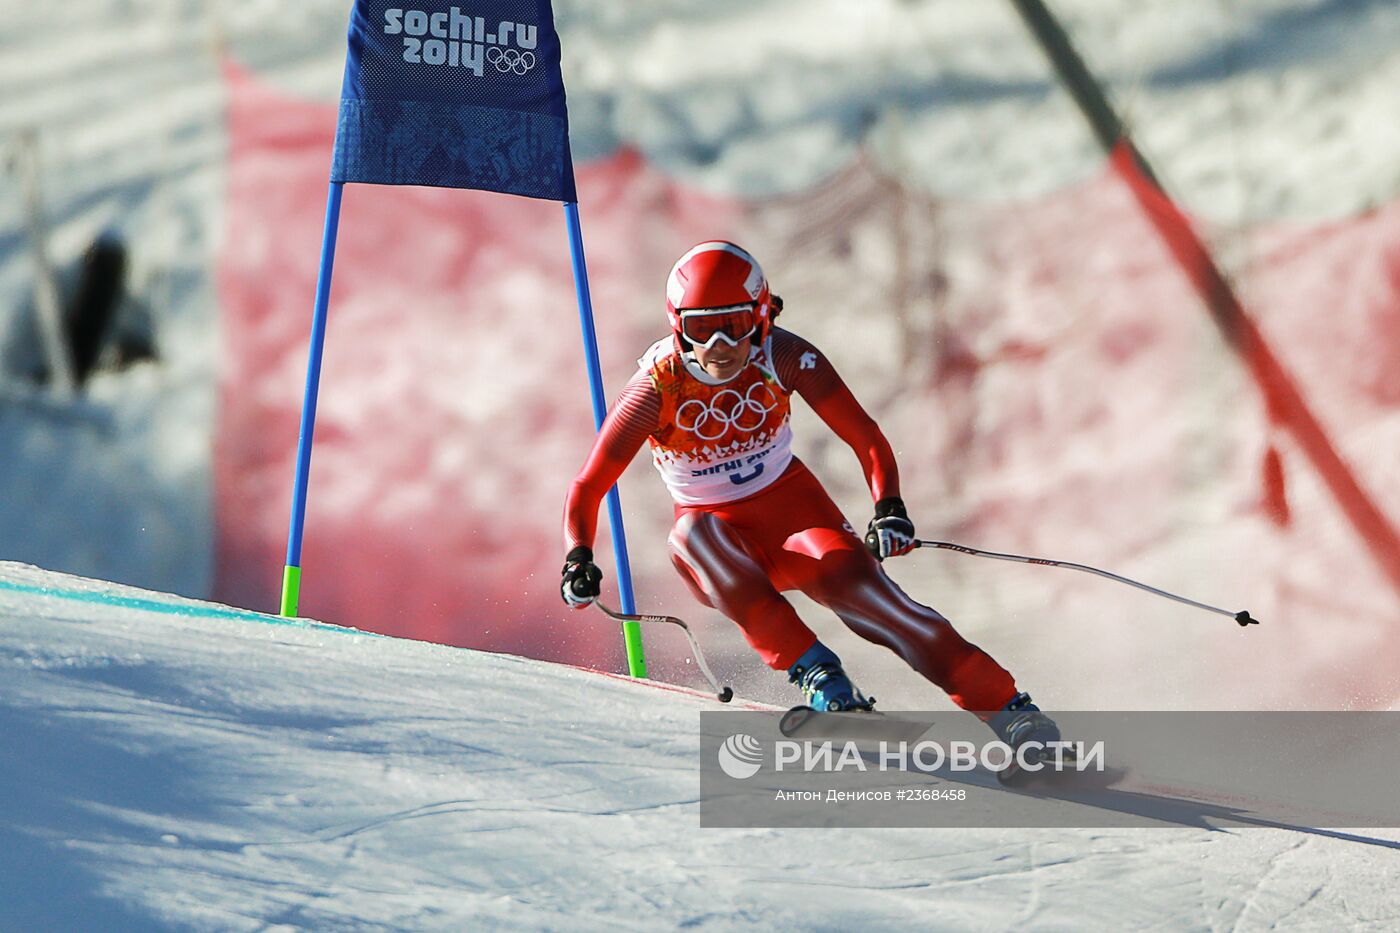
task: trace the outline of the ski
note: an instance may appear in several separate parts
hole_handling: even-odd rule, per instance
[[[1046,750],[1038,756],[1039,769],[1024,769],[1015,757],[1007,766],[994,772],[997,781],[1002,785],[1008,787],[1023,787],[1061,782],[1080,773],[1076,767],[1078,759],[1074,746],[1060,748],[1058,758],[1055,750]]]
[[[870,709],[824,712],[816,710],[809,706],[797,706],[788,710],[779,720],[779,730],[785,737],[827,741],[857,741],[914,742],[932,727],[932,722],[906,719]]]

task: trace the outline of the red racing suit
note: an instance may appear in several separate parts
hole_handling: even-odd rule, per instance
[[[770,667],[787,671],[817,640],[780,592],[796,589],[835,612],[856,634],[892,650],[965,709],[986,713],[1001,710],[1018,692],[1012,677],[985,652],[963,639],[939,613],[912,600],[887,576],[813,474],[791,454],[790,397],[798,393],[859,458],[874,500],[899,495],[897,467],[888,441],[820,351],[793,333],[775,327],[766,342],[752,349],[747,367],[725,383],[714,381],[670,336],[650,348],[609,412],[586,463],[570,487],[565,509],[565,548],[593,545],[600,502],[646,440],[651,443],[653,460],[676,501],[676,520],[668,541],[673,563],[701,603],[718,610],[738,624],[747,640]]]

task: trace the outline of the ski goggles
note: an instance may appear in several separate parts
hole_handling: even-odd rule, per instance
[[[750,304],[723,308],[685,311],[680,314],[682,336],[694,346],[710,349],[721,339],[730,346],[735,347],[756,332],[758,319],[754,309]]]

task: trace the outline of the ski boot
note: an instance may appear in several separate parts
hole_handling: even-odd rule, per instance
[[[852,683],[842,668],[839,658],[818,640],[789,670],[789,679],[803,691],[808,705],[792,707],[779,723],[780,730],[786,735],[792,734],[814,712],[872,711],[875,701],[873,697],[867,698]]]
[[[1035,705],[1027,693],[1021,691],[1004,708],[989,719],[988,724],[1001,740],[1018,752],[1021,745],[1031,741],[1045,743],[1059,741],[1061,736],[1058,726]],[[1006,767],[997,772],[997,778],[1002,784],[1013,785],[1028,783],[1039,772],[1030,772],[1021,768],[1017,759],[1013,759]],[[1042,756],[1042,761],[1054,761],[1054,755]]]

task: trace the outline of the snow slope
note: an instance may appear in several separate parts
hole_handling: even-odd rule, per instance
[[[4,563],[0,573],[0,930],[656,930],[1051,930],[1394,929],[1400,914],[1394,888],[1400,832],[1359,836],[1274,830],[927,831],[923,830],[699,830],[696,714],[710,702],[698,696],[527,659],[385,638],[303,620],[286,620]]]

